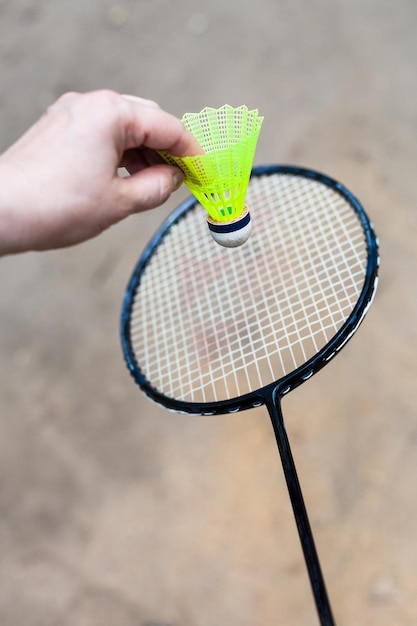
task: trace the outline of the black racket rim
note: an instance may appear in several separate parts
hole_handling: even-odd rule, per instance
[[[130,331],[130,322],[135,296],[140,284],[141,277],[154,252],[171,228],[175,224],[189,211],[200,203],[192,196],[179,205],[164,221],[151,239],[140,257],[128,283],[122,305],[120,329],[122,349],[127,367],[134,380],[145,394],[156,403],[175,412],[198,415],[215,415],[236,412],[264,405],[273,396],[282,397],[310,378],[335,357],[355,333],[363,320],[373,300],[377,288],[379,263],[378,240],[371,223],[363,207],[356,197],[342,184],[329,176],[313,170],[301,167],[288,165],[264,165],[253,168],[251,177],[266,176],[274,174],[286,174],[311,179],[324,184],[340,194],[351,206],[357,215],[363,227],[367,250],[367,264],[362,291],[350,315],[331,340],[312,357],[303,364],[280,379],[261,388],[238,397],[208,403],[204,402],[187,402],[166,396],[153,387],[142,372],[134,354]]]

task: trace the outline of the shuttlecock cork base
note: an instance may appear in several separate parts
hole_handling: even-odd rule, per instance
[[[226,222],[220,222],[213,219],[209,216],[207,220],[209,230],[212,237],[217,243],[224,247],[233,248],[243,245],[249,238],[252,228],[252,222],[247,204],[245,207],[243,214],[233,220]]]
[[[245,106],[234,108],[227,104],[218,109],[206,107],[199,113],[186,113],[182,119],[183,123],[195,138],[202,149],[202,154],[183,157],[175,157],[165,152],[161,153],[165,160],[180,167],[185,175],[185,184],[208,214],[207,220],[210,233],[215,241],[224,247],[236,247],[243,244],[248,238],[251,231],[251,218],[245,202],[257,142],[263,119],[256,110],[250,110]]]

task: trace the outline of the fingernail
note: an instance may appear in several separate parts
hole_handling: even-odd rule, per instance
[[[184,180],[184,174],[181,172],[175,172],[172,179],[173,181],[173,189],[174,191],[178,189],[182,184]]]

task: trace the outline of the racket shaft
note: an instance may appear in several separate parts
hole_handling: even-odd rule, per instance
[[[284,423],[279,399],[277,398],[266,403],[272,423],[278,447],[298,531],[312,589],[321,626],[335,626],[322,572],[309,521],[291,450]]]

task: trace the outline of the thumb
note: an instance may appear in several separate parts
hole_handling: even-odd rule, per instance
[[[178,189],[184,181],[184,173],[177,167],[164,164],[160,164],[148,167],[130,176],[120,180],[123,187],[123,193],[126,203],[126,208],[128,213],[132,213],[149,210],[162,204],[168,199],[172,192]]]

